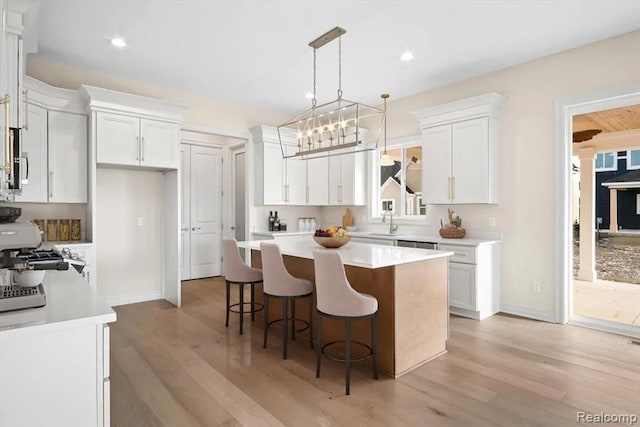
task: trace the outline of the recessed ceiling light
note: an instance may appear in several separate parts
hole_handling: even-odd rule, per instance
[[[127,45],[125,41],[121,38],[117,37],[116,38],[112,38],[111,41],[112,45],[119,47],[124,47]]]
[[[314,97],[313,93],[309,92],[305,93],[305,98],[308,99],[313,99]]]
[[[407,51],[403,53],[402,52],[401,59],[403,61],[410,61],[414,59],[414,56],[412,52],[411,51]]]

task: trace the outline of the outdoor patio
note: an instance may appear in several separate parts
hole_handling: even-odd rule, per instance
[[[573,312],[577,315],[616,322],[628,325],[640,326],[640,285],[609,281],[602,280],[598,280],[594,282],[587,282],[573,279]]]

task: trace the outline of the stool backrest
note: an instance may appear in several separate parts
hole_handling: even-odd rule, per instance
[[[251,273],[251,267],[247,266],[242,259],[236,240],[231,238],[223,238],[223,271],[226,279],[232,281],[236,281],[240,282],[251,281],[255,275]]]
[[[263,278],[263,288],[265,293],[272,295],[279,295],[286,294],[293,285],[294,289],[296,285],[296,279],[287,271],[279,248],[276,243],[261,242],[260,245],[262,264]]]
[[[353,289],[347,279],[340,253],[333,250],[313,250],[315,269],[315,280],[317,304],[317,309],[324,313],[339,316],[359,316],[371,314],[371,301]]]

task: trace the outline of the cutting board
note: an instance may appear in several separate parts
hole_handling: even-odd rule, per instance
[[[353,224],[353,217],[351,212],[349,208],[347,208],[342,218],[342,227],[345,228],[348,226],[352,226]]]

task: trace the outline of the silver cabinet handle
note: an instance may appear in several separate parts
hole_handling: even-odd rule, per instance
[[[50,171],[49,174],[49,197],[52,198],[53,198],[53,171]]]
[[[200,230],[202,228],[200,227],[192,227],[192,231]]]
[[[189,231],[189,227],[183,227],[185,228],[181,228],[181,231]]]
[[[23,128],[23,129],[28,131],[29,127],[28,112],[28,90],[29,89],[25,88],[22,93],[24,97],[24,103],[25,107],[24,118],[25,122]]]
[[[141,153],[142,161],[145,161],[145,139],[143,135],[141,138]]]
[[[136,161],[140,161],[140,150],[141,152],[140,143],[140,137],[138,136],[136,136],[136,142],[137,148]]]
[[[451,200],[452,198],[451,181],[451,177],[448,177],[448,199]]]
[[[452,200],[455,199],[455,177],[452,177]]]

